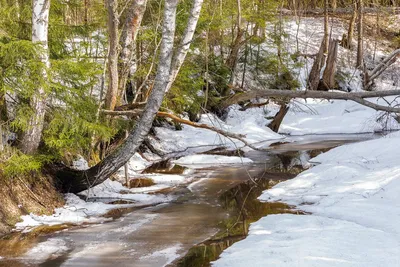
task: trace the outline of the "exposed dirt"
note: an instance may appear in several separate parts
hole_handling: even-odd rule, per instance
[[[21,177],[10,180],[0,176],[0,235],[7,234],[11,229],[20,219],[21,215],[32,213],[39,214],[52,214],[55,208],[63,206],[64,200],[62,196],[54,188],[51,178],[46,176],[33,175],[30,177]]]

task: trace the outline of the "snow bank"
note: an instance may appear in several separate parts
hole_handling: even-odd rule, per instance
[[[386,130],[396,130],[400,129],[400,124],[391,116],[383,116],[383,113],[351,101],[337,100],[331,101],[314,99],[300,100],[296,99],[291,105],[291,109],[285,117],[280,128],[279,132],[283,134],[297,135],[316,134],[340,134],[379,132]],[[369,99],[371,102],[383,105],[388,105],[383,100],[373,99]],[[395,100],[387,96],[386,100],[390,101]],[[395,101],[396,104],[400,104],[400,101]]]
[[[177,160],[174,160],[173,163],[184,166],[188,166],[192,168],[201,168],[209,166],[223,165],[238,164],[246,164],[254,162],[251,159],[243,157],[231,156],[209,155],[202,154],[198,154],[196,155],[191,155],[183,157]]]
[[[221,259],[216,262],[214,266],[244,266],[249,263],[259,263],[285,266],[398,266],[400,246],[400,179],[400,133],[393,133],[383,138],[342,146],[320,155],[311,160],[320,164],[302,173],[293,180],[285,181],[266,191],[259,198],[264,201],[279,201],[294,205],[304,211],[312,213],[312,215],[278,215],[265,217],[251,226],[249,237],[235,244],[224,252]]]
[[[193,126],[183,125],[183,129],[179,131],[167,128],[158,127],[154,128],[159,141],[153,143],[154,146],[165,153],[170,153],[180,151],[186,152],[187,154],[195,152],[203,152],[219,146],[224,146],[233,149],[244,146],[243,143],[235,139],[225,137],[213,131],[205,129],[192,127]],[[245,140],[249,143],[253,144],[268,141],[274,142],[278,139],[285,138],[274,132],[267,127],[269,120],[265,118],[266,114],[262,108],[255,108],[244,111],[239,111],[239,106],[233,104],[230,108],[226,122],[222,121],[216,116],[212,114],[203,114],[198,124],[205,124],[236,134],[242,134],[246,135]]]
[[[108,204],[101,202],[87,202],[81,199],[77,196],[73,194],[65,194],[66,204],[64,207],[55,209],[54,215],[44,215],[40,216],[32,213],[28,215],[21,216],[22,222],[17,223],[15,226],[17,230],[28,230],[32,227],[43,225],[52,225],[68,223],[74,224],[91,223],[101,223],[111,219],[100,217],[113,209],[154,204],[166,202],[173,200],[172,196],[167,196],[159,194],[129,193],[131,190],[123,186],[119,182],[107,180],[105,182],[90,189],[89,196],[91,197],[117,199],[129,200],[133,202],[132,204]],[[83,195],[87,194],[87,191],[83,191]],[[123,195],[120,191],[126,191]]]
[[[129,200],[141,205],[145,205],[159,203],[168,201],[172,200],[170,198],[163,195],[159,195],[140,193],[136,191],[123,186],[120,182],[108,179],[100,184],[92,188],[88,191],[87,189],[79,194],[93,198],[105,198],[116,199]]]
[[[389,234],[376,229],[371,229],[355,223],[316,216],[298,215],[290,215],[271,215],[263,218],[250,226],[249,235],[246,239],[235,244],[223,252],[220,259],[215,262],[213,266],[223,267],[256,266],[303,267],[320,267],[325,266],[329,267],[358,266],[368,267],[387,266],[398,266],[399,258],[398,254],[399,248],[398,240]]]

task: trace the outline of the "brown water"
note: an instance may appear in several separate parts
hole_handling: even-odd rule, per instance
[[[8,256],[5,260],[0,260],[0,266],[164,266],[168,264],[175,266],[209,266],[209,262],[216,259],[225,248],[246,236],[249,224],[269,214],[296,212],[286,205],[279,203],[260,203],[257,199],[261,192],[272,185],[295,176],[302,168],[302,161],[308,157],[344,143],[368,139],[374,137],[370,135],[358,136],[341,136],[324,140],[321,136],[316,141],[305,138],[294,143],[277,145],[269,152],[253,151],[245,155],[255,161],[254,165],[215,167],[196,170],[193,175],[197,182],[171,190],[167,193],[179,196],[175,202],[140,209],[129,213],[108,223],[71,228],[69,230],[50,234],[27,235],[19,234],[9,236],[7,240],[0,241],[0,256]],[[35,262],[35,258],[28,258],[21,256],[31,247],[50,239],[59,239],[68,247],[67,251],[43,262]],[[164,173],[168,166],[160,166]],[[9,248],[7,254],[5,248]]]

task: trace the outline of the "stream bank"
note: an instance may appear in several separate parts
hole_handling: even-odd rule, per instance
[[[309,152],[314,155],[341,143],[358,141],[373,138],[373,135],[355,135],[347,138],[343,136],[336,138],[329,136],[328,140],[313,141],[313,136],[290,144],[276,145],[270,152],[250,151],[245,156],[253,160],[252,164],[211,167],[195,169],[191,175],[193,181],[188,185],[181,185],[166,194],[175,194],[174,201],[136,210],[110,222],[74,228],[56,233],[39,236],[24,253],[10,257],[0,260],[1,266],[111,266],[162,266],[169,264],[177,265],[177,260],[198,244],[215,243],[219,240],[228,245],[244,237],[247,232],[248,224],[266,215],[283,212],[292,212],[288,206],[281,204],[269,204],[261,203],[256,199],[264,189],[282,181],[293,178],[295,174],[290,172],[291,168],[302,164],[310,157]],[[249,180],[250,178],[259,182],[258,187]],[[183,257],[179,262],[184,266],[186,261]],[[205,261],[215,260],[212,256]],[[206,266],[203,260],[199,266]],[[243,210],[247,214],[244,219]],[[214,238],[204,242],[212,236]],[[198,261],[191,258],[191,262]]]

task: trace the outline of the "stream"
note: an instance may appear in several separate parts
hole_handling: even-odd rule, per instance
[[[369,134],[360,134],[356,135],[326,135],[294,137],[287,137],[292,142],[274,144],[269,151],[251,151],[244,155],[255,162],[249,165],[214,166],[193,170],[193,183],[177,186],[165,194],[174,194],[176,201],[138,209],[124,213],[119,217],[108,223],[69,227],[61,231],[40,234],[29,240],[23,234],[17,233],[0,240],[0,256],[3,256],[2,250],[11,250],[10,256],[0,260],[0,266],[151,266],[210,266],[210,262],[218,258],[221,252],[235,242],[246,237],[249,224],[269,214],[286,213],[302,213],[282,203],[262,203],[257,200],[262,191],[280,182],[294,177],[303,170],[308,159],[339,145],[375,138],[379,135]],[[36,258],[25,258],[20,255],[30,247],[40,245],[42,241],[65,248],[58,251],[49,259],[42,261],[39,254]],[[151,170],[157,173],[157,168]]]

